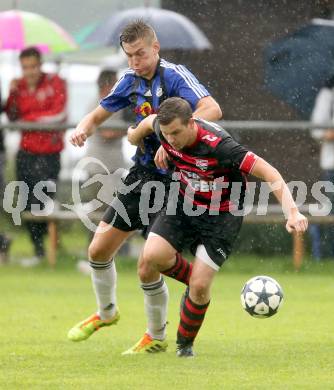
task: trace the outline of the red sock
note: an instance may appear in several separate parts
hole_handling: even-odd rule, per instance
[[[191,275],[193,264],[184,259],[179,252],[176,255],[176,261],[174,265],[170,268],[160,273],[175,279],[187,285],[189,285],[189,280]]]
[[[209,305],[210,301],[203,305],[199,305],[193,302],[188,295],[185,300],[181,309],[180,316],[180,321],[177,334],[177,344],[192,344],[204,320],[207,309]]]

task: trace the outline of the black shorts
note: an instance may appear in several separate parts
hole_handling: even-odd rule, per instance
[[[155,219],[163,208],[167,199],[170,181],[171,179],[170,175],[163,175],[144,168],[138,165],[136,165],[131,168],[129,173],[124,180],[124,185],[119,190],[116,197],[106,211],[102,219],[105,222],[120,230],[128,232],[140,229],[143,230],[143,235],[146,237]],[[155,182],[160,186],[157,190],[153,185],[148,187],[144,185],[150,182]],[[147,212],[147,206],[151,209],[154,205],[159,210],[155,212]],[[161,190],[162,186],[164,189],[164,194]],[[156,201],[159,197],[160,202]]]
[[[216,264],[212,264],[213,268],[218,269],[228,257],[232,250],[233,245],[241,228],[243,216],[235,216],[228,212],[222,212],[218,215],[209,215],[208,210],[199,216],[189,216],[184,213],[182,206],[178,205],[176,215],[167,215],[164,209],[155,220],[150,232],[158,235],[164,238],[174,247],[177,252],[181,252],[185,249],[190,249],[194,256],[197,252],[198,257],[202,257],[197,250],[203,252],[200,246],[204,246],[206,253],[203,257],[208,256],[211,261]]]

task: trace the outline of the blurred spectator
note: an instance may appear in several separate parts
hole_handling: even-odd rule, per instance
[[[0,128],[0,214],[2,210],[3,199],[5,184],[4,176],[5,158],[5,152],[4,145],[3,132]],[[0,265],[6,263],[8,260],[8,254],[10,242],[10,240],[5,234],[1,233],[0,234]],[[0,115],[2,110],[1,101],[1,94],[0,96]]]
[[[56,75],[43,73],[41,69],[42,63],[41,53],[34,47],[23,50],[20,54],[20,64],[22,69],[23,77],[11,81],[9,95],[5,109],[9,119],[13,122],[17,120],[44,123],[60,123],[66,120],[66,102],[67,98],[65,82]],[[16,165],[17,180],[24,181],[29,187],[28,200],[26,210],[31,210],[32,204],[41,204],[41,209],[44,205],[34,196],[33,191],[36,184],[41,181],[49,181],[56,183],[60,169],[60,153],[63,148],[63,131],[53,130],[55,131],[22,131],[20,146],[17,156]],[[27,226],[34,248],[35,257],[26,260],[23,265],[36,265],[45,255],[44,238],[47,231],[47,224],[43,222],[27,222]],[[44,187],[43,192],[51,197],[55,194]]]
[[[116,128],[111,128],[111,125],[110,128],[104,129],[96,132],[89,138],[88,143],[87,156],[96,158],[104,164],[108,169],[110,174],[119,168],[125,168],[126,165],[122,149],[122,139],[125,133]],[[101,71],[97,80],[98,88],[98,101],[94,101],[90,110],[91,111],[99,103],[101,99],[108,95],[117,80],[117,75],[115,71],[105,69]],[[102,166],[97,164],[88,164],[88,172],[90,176],[99,173],[106,173]],[[118,111],[113,115],[111,119],[104,122],[103,126],[109,126],[112,121],[122,120],[123,118],[122,111]]]
[[[320,165],[322,172],[321,180],[328,181],[334,184],[334,85],[331,83],[319,91],[312,114],[311,119],[312,123],[320,124],[333,123],[333,128],[325,129],[312,129],[312,137],[320,143]],[[312,224],[309,228],[312,246],[312,254],[315,259],[320,260],[324,255],[323,251],[325,243],[330,245],[330,256],[334,257],[334,226],[325,226],[320,230],[320,225]],[[332,193],[325,194],[330,198],[332,205],[334,200],[334,194]],[[331,213],[334,213],[333,207]]]
[[[109,119],[103,123],[103,127],[111,127],[95,132],[88,140],[87,157],[92,157],[97,159],[107,168],[110,173],[114,173],[119,168],[126,168],[128,167],[123,154],[122,146],[122,142],[125,132],[110,125],[112,121],[123,120],[124,111],[122,110],[113,114],[112,118]],[[121,169],[117,174],[109,175],[107,185],[103,185],[98,181],[90,186],[89,198],[99,198],[100,202],[108,199],[110,203],[113,194],[109,193],[118,187],[117,182],[121,179],[122,173]],[[117,72],[107,69],[103,69],[100,73],[97,80],[98,92],[98,99],[93,101],[89,111],[95,108],[102,98],[108,95],[117,80]],[[108,175],[106,171],[102,165],[93,162],[87,165],[87,170],[90,178],[98,174]],[[78,266],[81,271],[85,273],[91,273],[91,268],[88,261],[80,261]],[[129,251],[129,244],[127,241],[118,252],[122,255],[128,255]],[[105,203],[100,209],[104,210],[109,206]],[[108,191],[108,193],[102,193],[98,191]],[[93,237],[90,234],[90,239]]]

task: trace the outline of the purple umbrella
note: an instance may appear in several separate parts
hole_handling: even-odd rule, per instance
[[[91,34],[85,39],[84,44],[88,46],[119,46],[119,37],[122,30],[129,22],[139,19],[142,19],[150,24],[156,32],[162,49],[191,49],[200,50],[211,49],[212,45],[201,30],[191,21],[182,15],[172,11],[148,7],[135,8],[116,13],[97,26]]]

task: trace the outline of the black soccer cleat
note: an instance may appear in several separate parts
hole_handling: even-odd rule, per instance
[[[177,344],[177,346],[176,355],[179,357],[187,357],[187,358],[196,356],[195,355],[193,349],[193,344]]]

